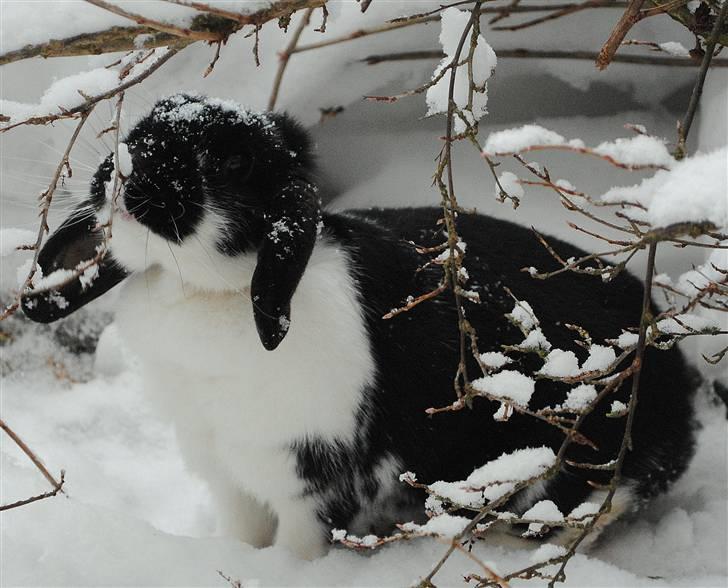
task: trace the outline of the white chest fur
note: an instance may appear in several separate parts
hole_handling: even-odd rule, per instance
[[[290,331],[276,351],[265,351],[255,329],[249,291],[204,290],[181,281],[178,273],[157,265],[130,277],[124,287],[116,319],[122,337],[143,362],[149,395],[176,426],[180,444],[192,467],[207,477],[214,468],[230,476],[236,486],[272,505],[301,489],[288,450],[292,441],[313,437],[351,439],[362,390],[373,377],[374,366],[355,288],[349,273],[345,251],[321,240],[317,245],[292,302]],[[241,277],[252,266],[251,259],[240,259]]]

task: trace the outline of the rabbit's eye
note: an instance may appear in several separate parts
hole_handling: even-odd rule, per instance
[[[235,155],[225,160],[222,167],[225,174],[237,181],[244,181],[248,179],[252,171],[254,163],[254,158],[241,155]]]

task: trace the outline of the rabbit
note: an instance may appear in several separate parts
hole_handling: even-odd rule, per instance
[[[476,468],[506,452],[528,447],[559,447],[564,435],[551,425],[516,412],[506,423],[492,418],[498,403],[478,398],[469,409],[431,416],[425,410],[453,402],[453,378],[460,355],[456,308],[450,290],[387,321],[382,316],[411,296],[433,290],[443,277],[439,266],[426,267],[412,243],[428,248],[444,241],[438,208],[376,208],[336,213],[321,211],[313,153],[306,131],[286,114],[249,112],[233,102],[181,93],[161,100],[123,139],[132,162],[114,213],[109,250],[90,285],[76,280],[50,291],[26,291],[21,304],[29,318],[45,323],[64,317],[122,282],[115,320],[124,341],[141,359],[146,389],[153,404],[172,422],[186,465],[207,482],[220,519],[220,530],[254,546],[280,545],[309,560],[327,552],[333,528],[361,534],[390,532],[396,522],[424,519],[424,493],[400,482],[400,473],[411,470],[424,482],[463,480]],[[553,346],[584,355],[564,323],[579,324],[600,342],[639,322],[643,289],[639,281],[624,271],[607,284],[596,278],[567,272],[540,282],[520,270],[525,266],[549,267],[555,261],[526,228],[501,220],[462,211],[457,218],[458,231],[467,245],[468,288],[478,293],[481,302],[464,301],[466,315],[477,331],[480,353],[521,342],[523,334],[504,317],[514,306],[505,287],[532,306]],[[613,519],[666,489],[686,468],[694,451],[692,398],[697,383],[678,348],[646,354],[633,430],[633,448],[626,457]],[[74,266],[97,251],[103,237],[98,223],[109,216],[115,159],[109,154],[91,181],[89,198],[45,243],[38,259],[43,273]],[[608,483],[610,473],[564,465],[556,476],[517,494],[507,509],[521,513],[541,499],[553,500],[563,514],[594,497],[595,483]],[[601,464],[614,458],[622,439],[626,419],[606,418],[612,400],[629,401],[629,379],[587,418],[582,431],[597,448],[572,443],[567,458]],[[541,379],[529,406],[535,409],[562,401],[566,386]],[[525,353],[514,364],[521,371],[537,370],[541,360]],[[564,258],[583,255],[578,248],[552,238],[551,242]]]

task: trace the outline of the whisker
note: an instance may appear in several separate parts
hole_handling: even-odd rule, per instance
[[[173,252],[173,251],[169,242],[170,241],[165,241],[177,267],[180,278],[180,282],[182,291],[184,296],[186,297],[185,287],[184,286],[184,282],[179,264],[177,259]]]
[[[71,162],[71,167],[76,166],[76,165],[87,169],[94,172],[96,171],[96,166],[91,166],[86,162],[80,161],[77,157],[74,162]],[[51,150],[62,156],[65,155],[63,151],[54,147],[48,143],[41,141],[37,141],[42,145]]]

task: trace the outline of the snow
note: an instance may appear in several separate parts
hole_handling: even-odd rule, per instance
[[[575,187],[572,183],[565,179],[559,179],[554,182],[556,186],[566,191],[576,191]]]
[[[590,502],[583,502],[572,510],[569,514],[568,517],[572,519],[581,520],[585,517],[596,514],[600,511],[601,505],[596,503]],[[585,518],[582,522],[588,522]]]
[[[686,47],[683,44],[678,42],[671,41],[669,42],[663,42],[658,44],[661,50],[674,56],[681,57],[690,57],[690,53]]]
[[[559,349],[554,349],[546,356],[546,362],[538,372],[538,374],[555,378],[562,377],[573,377],[579,374],[579,364],[578,359],[572,351],[566,351]]]
[[[453,482],[439,481],[429,484],[428,489],[439,497],[447,500],[454,504],[469,507],[480,507],[488,501],[496,500],[511,491],[519,481],[525,481],[544,473],[555,462],[555,455],[551,449],[544,447],[519,449],[509,453],[505,453],[496,459],[474,470],[466,480]]]
[[[547,339],[540,328],[536,328],[529,332],[525,339],[518,345],[518,348],[527,351],[547,351],[551,348],[551,344]]]
[[[600,143],[594,150],[597,154],[608,156],[621,163],[634,166],[648,165],[669,167],[674,164],[674,160],[667,148],[664,141],[651,136],[639,134],[629,138],[619,138],[613,141]]]
[[[424,525],[419,525],[412,523],[403,524],[403,530],[417,533],[437,535],[445,537],[453,537],[461,533],[470,522],[470,519],[462,516],[454,516],[446,513],[442,513],[433,517]]]
[[[479,359],[486,366],[491,369],[498,369],[512,362],[512,359],[500,352],[487,352],[480,354]]]
[[[637,345],[639,337],[637,333],[624,332],[617,338],[616,342],[619,347],[623,349],[629,349]]]
[[[565,408],[577,411],[585,409],[592,402],[596,399],[597,394],[596,388],[592,385],[588,384],[581,384],[571,389],[567,394],[567,397],[564,403]]]
[[[511,453],[504,453],[500,457],[477,469],[467,478],[467,482],[474,487],[482,487],[500,480],[526,480],[542,473],[554,463],[555,455],[551,449],[544,447],[515,450]]]
[[[665,227],[677,223],[689,221],[698,222],[709,221],[719,228],[728,227],[728,200],[726,196],[728,189],[728,149],[724,147],[708,153],[699,153],[674,164],[670,170],[660,170],[654,176],[644,179],[640,184],[627,187],[615,187],[603,194],[602,199],[606,202],[616,202],[623,201],[639,203],[647,208],[646,213],[632,208],[628,214],[636,219],[646,221],[657,227]]]
[[[504,155],[519,152],[537,145],[568,145],[574,147],[584,147],[583,141],[579,140],[567,141],[562,135],[535,124],[528,124],[517,128],[491,133],[486,140],[483,151],[487,155]]]
[[[521,517],[525,519],[537,519],[549,522],[558,522],[563,521],[563,515],[559,510],[555,503],[549,500],[541,500],[525,512]]]
[[[577,356],[571,351],[559,349],[552,349],[546,357],[544,365],[537,373],[544,376],[555,378],[573,377],[590,372],[600,372],[605,370],[611,366],[617,358],[613,348],[595,344],[592,344],[589,349],[589,355],[580,368]]]
[[[660,332],[671,335],[679,335],[699,331],[703,331],[720,330],[725,327],[724,321],[711,317],[701,316],[693,314],[679,314],[672,318],[664,319],[657,322],[657,327]]]
[[[539,325],[538,320],[532,308],[528,302],[524,301],[518,301],[511,312],[505,316],[525,331],[529,332]]]
[[[487,107],[488,94],[486,84],[497,64],[496,54],[481,34],[477,38],[477,44],[473,53],[472,68],[473,83],[484,91],[473,93],[472,110],[467,110],[470,86],[468,78],[468,67],[464,65],[456,68],[453,100],[466,118],[469,124],[473,124],[488,112]],[[445,56],[433,73],[433,80],[438,77],[453,60],[457,52],[457,47],[470,18],[470,13],[451,7],[442,12],[441,21],[441,32],[439,38]],[[437,82],[427,90],[426,99],[428,108],[427,116],[447,112],[451,71],[450,69]],[[457,113],[454,117],[454,133],[462,133],[467,127]],[[469,33],[460,55],[459,62],[468,56],[471,34]]]
[[[535,504],[521,516],[525,519],[535,519],[547,522],[560,522],[564,520],[563,515],[553,501],[547,500],[541,500]],[[529,524],[527,534],[539,534],[543,529],[545,523],[535,522]]]
[[[0,257],[5,257],[11,254],[17,253],[19,247],[26,246],[34,244],[37,238],[37,233],[28,230],[15,228],[2,228],[0,231]]]
[[[612,402],[610,409],[610,413],[616,416],[620,416],[626,413],[628,409],[627,405],[620,401],[616,400]]]
[[[464,254],[467,248],[467,243],[459,239],[458,240],[455,247],[453,250],[455,257],[459,257],[460,253]],[[448,247],[439,254],[439,255],[435,257],[434,261],[440,263],[444,263],[449,259],[451,255],[451,251],[449,247]]]
[[[566,547],[549,543],[544,543],[531,555],[530,560],[533,563],[537,563],[551,560],[564,555],[567,553]]]
[[[728,251],[717,249],[710,253],[709,257],[705,262],[694,269],[688,271],[681,274],[677,280],[677,284],[673,284],[668,275],[666,284],[674,287],[679,291],[690,296],[694,296],[698,291],[707,286],[712,282],[719,282],[724,279],[726,270],[728,270]]]
[[[78,106],[86,101],[81,92],[89,96],[99,95],[110,90],[119,85],[118,72],[112,69],[98,68],[63,78],[55,82],[46,90],[37,104],[28,104],[2,99],[0,103],[0,113],[10,118],[8,125],[33,117],[54,114],[60,114],[64,109],[68,110]]]
[[[576,149],[582,149],[586,148],[583,140],[579,139],[568,140],[558,133],[540,126],[532,124],[528,124],[517,128],[491,133],[486,140],[483,150],[484,155],[506,155],[521,152],[536,147],[564,147]],[[619,138],[613,141],[602,142],[592,149],[593,153],[611,158],[622,164],[630,166],[663,166],[668,167],[675,162],[667,149],[664,141],[651,136],[643,135],[627,138]],[[569,189],[574,189],[569,182],[563,186]]]
[[[342,541],[346,539],[347,534],[346,530],[340,529],[333,529],[332,532],[332,539],[335,541]]]
[[[133,26],[134,22],[100,8],[85,4],[83,0],[65,0],[61,2],[23,2],[16,0],[3,0],[0,4],[3,10],[2,21],[3,51],[7,52],[19,49],[26,45],[47,42],[50,22],[55,32],[53,38],[65,38],[85,33],[99,31],[115,26]],[[145,0],[121,0],[114,3],[131,12],[186,28],[198,12],[189,8]],[[258,9],[266,7],[269,3],[263,0],[206,0],[205,4],[239,12],[253,12]]]
[[[45,91],[37,104],[29,104],[0,98],[0,113],[9,119],[3,122],[4,126],[13,125],[29,118],[61,114],[65,111],[75,108],[86,102],[87,98],[101,95],[121,85],[120,74],[125,63],[123,59],[116,67],[101,67],[75,74],[55,80]],[[144,51],[136,52],[129,57],[134,65],[128,73],[128,81],[138,76],[151,67],[169,51],[165,47],[153,50],[152,55],[142,62],[136,61],[148,53]]]
[[[33,264],[33,259],[27,259],[16,268],[16,281],[15,286],[23,286],[30,272]],[[36,270],[33,276],[32,283],[35,284],[37,280],[41,278],[43,274],[40,264],[36,264]]]
[[[49,274],[39,279],[34,279],[33,285],[36,289],[49,290],[57,287],[68,282],[75,274],[74,270],[61,268],[56,270]]]
[[[518,177],[514,173],[506,171],[499,175],[498,180],[502,188],[509,196],[517,198],[522,198],[525,193],[523,186],[521,185]],[[500,190],[496,183],[495,195],[496,199],[501,197]]]
[[[526,407],[535,389],[535,383],[533,379],[519,372],[511,370],[505,370],[493,375],[489,375],[472,381],[472,385],[475,390],[492,395],[504,400],[510,401],[520,406]]]
[[[433,539],[393,545],[365,556],[337,548],[316,562],[301,562],[280,548],[257,549],[217,536],[206,489],[182,466],[172,431],[154,417],[130,358],[123,357],[111,330],[105,331],[95,358],[79,358],[58,349],[46,326],[34,329],[2,348],[2,412],[55,472],[66,467],[69,498],[60,497],[1,514],[3,583],[9,585],[229,585],[217,575],[217,569],[249,586],[402,586],[415,584],[443,554],[443,545]],[[279,104],[313,129],[324,174],[335,176],[336,207],[436,203],[439,196],[431,187],[432,159],[441,146],[442,119],[419,121],[421,103],[417,98],[394,105],[361,103],[360,96],[378,91],[397,92],[431,78],[432,62],[401,62],[373,68],[357,63],[364,55],[436,47],[439,25],[431,24],[296,55],[286,73]],[[702,402],[697,455],[687,474],[663,497],[610,528],[593,552],[576,556],[567,569],[567,587],[616,586],[726,586],[726,471],[728,432],[722,408]],[[660,103],[679,86],[692,87],[694,68],[667,69],[613,64],[606,74],[597,74],[591,62],[501,59],[497,79],[489,80],[489,130],[499,130],[534,120],[566,137],[579,137],[596,146],[626,121],[639,121],[661,136],[674,137],[674,122],[685,110],[666,112]],[[261,29],[261,68],[248,62],[253,39],[231,36],[212,75],[201,79],[215,49],[201,43],[191,46],[126,97],[123,125],[135,121],[158,97],[189,88],[264,109],[278,62],[276,55],[288,40],[273,22]],[[68,124],[63,122],[52,129],[20,129],[4,135],[2,181],[2,223],[37,231],[36,177],[53,172]],[[0,1],[3,51],[48,38],[49,25],[55,38],[130,22],[81,2],[16,2]],[[593,250],[594,242],[569,230],[551,204],[536,198],[525,201],[515,216],[509,207],[485,204],[482,197],[493,193],[494,180],[483,175],[482,160],[456,154],[458,197],[461,205],[542,229]],[[3,97],[27,104],[37,103],[54,80],[108,64],[113,56],[31,61],[4,66]],[[529,30],[528,43],[543,49],[584,49],[607,37],[623,9],[608,9],[569,16],[569,35],[564,35],[565,18]],[[430,7],[417,2],[374,2],[364,16],[357,3],[330,3],[329,35],[336,36]],[[710,71],[699,117],[700,149],[711,133],[711,149],[725,145],[725,122],[725,71]],[[4,500],[46,490],[45,482],[24,457],[3,440],[0,483]],[[612,169],[569,155],[572,165],[544,156],[544,165],[591,194],[602,194],[615,183]],[[496,561],[502,574],[528,564],[530,552],[477,542],[473,553],[485,561]],[[89,147],[76,150],[71,190],[86,191],[84,164],[94,168],[107,151],[88,130]],[[692,40],[667,19],[646,19],[634,29],[639,38]],[[462,574],[479,569],[458,551],[435,579],[438,585],[462,585]],[[193,12],[167,3],[137,0],[126,7],[172,21],[172,8],[184,19]],[[523,46],[525,37],[486,29],[484,34],[496,49]],[[82,384],[59,379],[46,364],[49,357],[62,361]],[[319,126],[320,108],[335,105],[347,107],[341,115]],[[537,94],[544,79],[560,88],[558,98]],[[24,255],[3,257],[3,275],[14,277],[13,267]],[[97,131],[109,123],[104,104],[95,113]],[[671,259],[660,264],[677,277],[686,271]],[[301,44],[325,38],[307,29]],[[549,347],[539,328],[527,337]],[[69,204],[59,197],[51,213],[62,212]],[[112,292],[97,303],[113,309]]]
[[[128,147],[126,143],[120,142],[118,146],[118,155],[119,173],[125,178],[130,177],[133,170],[132,162],[131,157],[129,153]]]
[[[605,370],[611,366],[616,360],[616,355],[613,348],[595,344],[592,344],[589,349],[589,355],[581,367],[581,372],[601,371]]]

